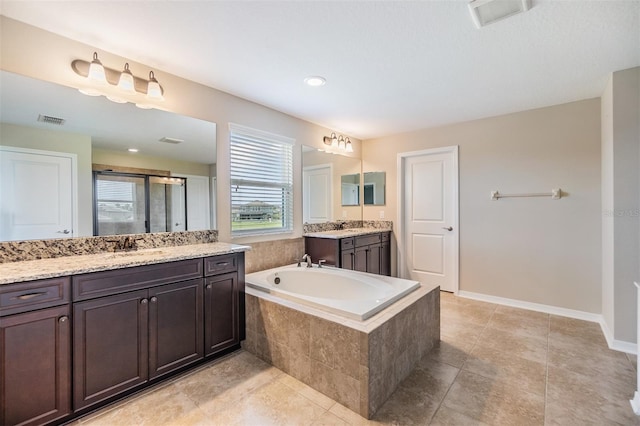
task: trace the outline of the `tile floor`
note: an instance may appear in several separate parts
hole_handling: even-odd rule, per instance
[[[632,412],[628,401],[632,396],[636,385],[635,359],[608,349],[598,324],[465,299],[442,292],[441,301],[442,340],[439,347],[426,356],[370,422],[325,396],[244,351],[237,352],[75,422],[77,426],[120,425],[363,425],[371,424],[430,425],[640,425],[640,420]]]

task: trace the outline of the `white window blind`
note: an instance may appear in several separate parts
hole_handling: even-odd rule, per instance
[[[294,141],[289,138],[233,124],[230,124],[230,159],[232,236],[285,232],[291,232],[293,228],[293,174],[292,155]]]

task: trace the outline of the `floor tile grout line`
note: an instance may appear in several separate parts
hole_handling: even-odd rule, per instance
[[[443,405],[446,398],[451,388],[456,381],[458,377],[462,371],[462,368],[459,368],[455,378],[454,379],[448,387],[441,400],[439,401],[437,409],[434,412],[430,418],[428,424],[431,424],[436,416]]]
[[[470,348],[467,356],[458,370],[456,376],[447,389],[443,397],[439,403],[437,408],[434,412],[430,419],[428,424],[431,424],[436,415],[443,405],[446,398],[459,376],[462,372],[466,363],[467,363],[468,358],[475,348],[478,343],[480,336],[487,329],[488,325],[496,312],[497,306],[494,307],[489,318],[484,325],[478,336],[476,338],[473,344]],[[480,419],[474,419],[480,421]]]

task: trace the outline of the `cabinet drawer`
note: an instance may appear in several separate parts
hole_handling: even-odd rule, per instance
[[[369,235],[366,235],[355,237],[355,243],[356,247],[359,247],[367,245],[374,244],[381,242],[381,234],[373,234]]]
[[[390,232],[385,232],[381,234],[381,241],[383,242],[390,241]]]
[[[70,280],[68,276],[58,278],[34,281],[0,286],[0,316],[8,315],[18,313],[64,304],[70,302]]]
[[[83,300],[144,288],[203,277],[203,259],[190,259],[181,261],[126,268],[116,270],[79,275],[72,277],[74,301]]]
[[[354,248],[354,238],[352,237],[350,238],[344,238],[340,240],[340,246],[342,250]]]
[[[209,257],[204,259],[204,272],[205,276],[217,275],[218,274],[236,271],[238,267],[236,254],[231,254],[229,255],[224,255]]]

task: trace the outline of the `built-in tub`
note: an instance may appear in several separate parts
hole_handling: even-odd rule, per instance
[[[440,337],[440,309],[439,286],[432,284],[405,280],[328,267],[307,269],[304,264],[299,268],[293,265],[246,275],[246,339],[243,343],[243,348],[364,417],[371,418],[423,357],[437,345]],[[363,320],[354,317],[371,316]]]
[[[246,278],[246,284],[254,288],[349,318],[359,320],[366,320],[401,298],[420,287],[419,282],[365,273],[360,273],[332,267],[317,267],[307,268],[304,264],[300,268],[296,264],[250,274]]]

